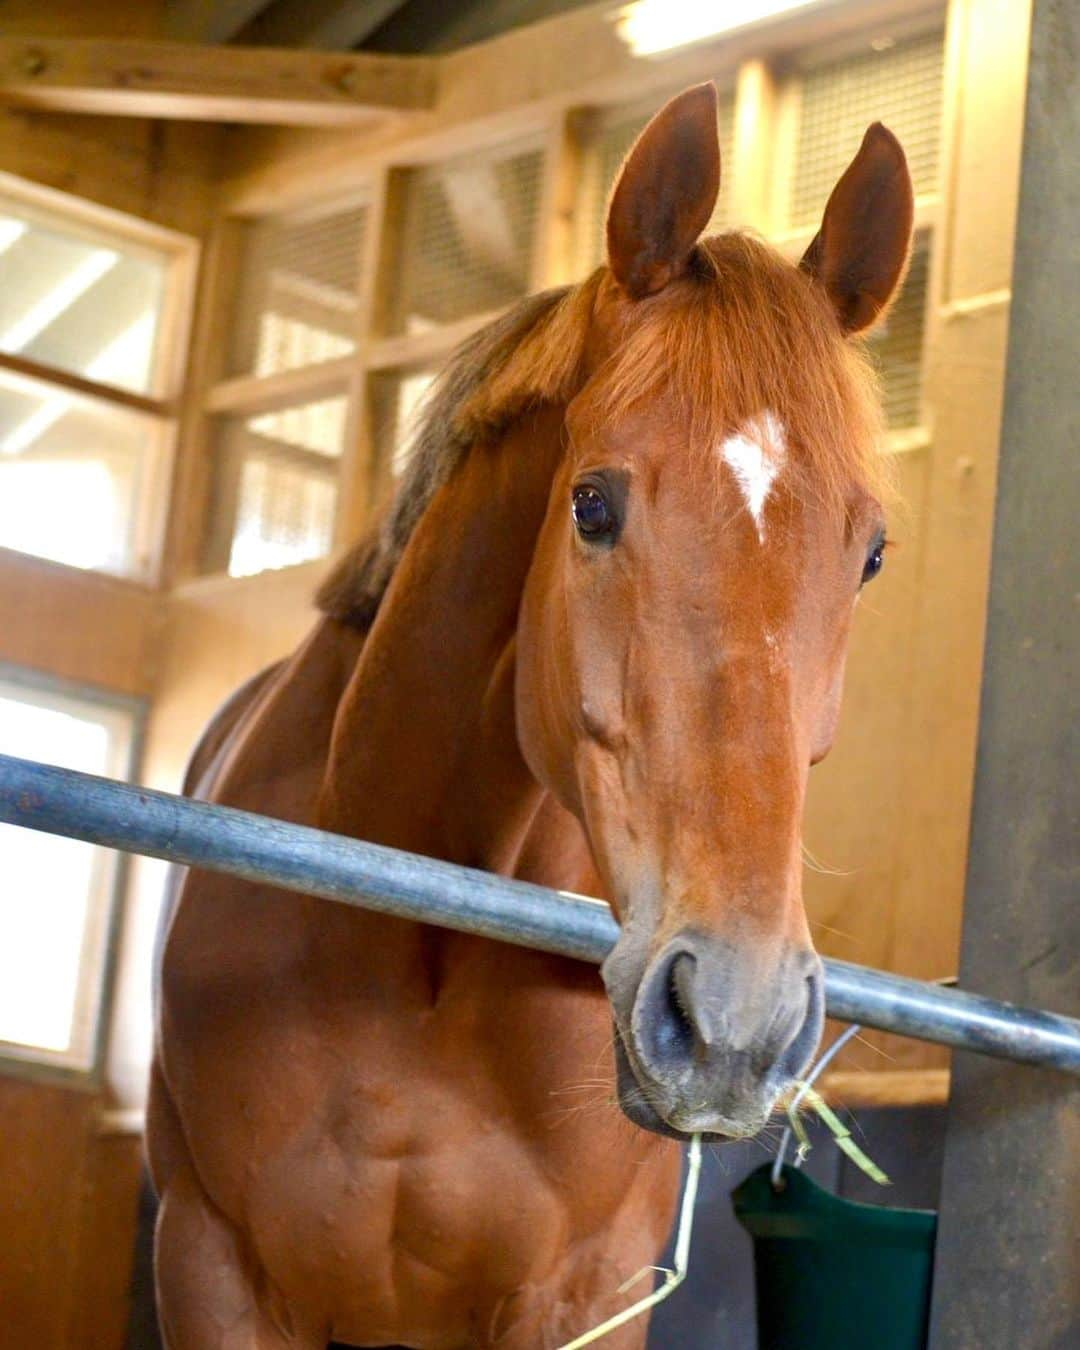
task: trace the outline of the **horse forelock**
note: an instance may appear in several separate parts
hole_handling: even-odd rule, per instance
[[[766,410],[784,426],[794,447],[800,491],[843,515],[856,488],[881,496],[887,489],[884,457],[880,454],[881,410],[875,375],[862,343],[842,336],[823,290],[765,243],[745,232],[730,232],[699,243],[685,275],[657,295],[631,306],[624,333],[595,375],[597,415],[613,421],[653,399],[673,399],[689,421],[691,445],[711,450],[742,423]],[[474,444],[497,435],[532,406],[571,399],[583,383],[587,337],[607,270],[601,267],[582,283],[528,297],[463,343],[434,383],[415,423],[405,469],[395,492],[365,537],[339,561],[317,595],[318,606],[332,617],[356,626],[369,626],[416,525],[434,496]]]

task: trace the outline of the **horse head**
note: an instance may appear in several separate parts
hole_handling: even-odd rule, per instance
[[[801,899],[801,821],[809,767],[827,754],[836,726],[850,622],[860,589],[881,567],[884,538],[879,465],[880,410],[858,335],[883,316],[904,275],[912,234],[913,197],[903,152],[891,132],[874,124],[828,200],[820,230],[798,267],[744,232],[701,241],[721,181],[715,91],[704,84],[669,102],[642,133],[622,169],[607,214],[608,265],[593,287],[581,378],[564,420],[564,447],[522,596],[516,643],[516,730],[529,770],[580,820],[623,930],[602,971],[613,1010],[620,1102],[632,1121],[662,1133],[743,1136],[756,1132],[819,1044],[824,1012],[823,976]]]

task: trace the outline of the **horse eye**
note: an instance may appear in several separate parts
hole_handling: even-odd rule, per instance
[[[865,584],[876,577],[882,569],[886,542],[883,538],[879,538],[874,544],[866,559],[860,584]]]
[[[608,505],[602,493],[594,486],[586,484],[575,487],[572,496],[572,511],[574,522],[579,534],[585,538],[594,539],[610,532],[613,522]]]

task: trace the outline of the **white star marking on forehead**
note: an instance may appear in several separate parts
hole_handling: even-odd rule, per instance
[[[744,497],[746,506],[754,520],[760,541],[765,539],[764,508],[774,482],[786,463],[787,451],[784,427],[774,413],[767,411],[745,423],[741,429],[725,439],[720,447],[721,456],[733,472]]]

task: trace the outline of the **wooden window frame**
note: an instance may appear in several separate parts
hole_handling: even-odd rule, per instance
[[[0,352],[0,370],[37,388],[61,391],[74,398],[123,415],[137,414],[148,420],[157,443],[155,471],[148,476],[135,521],[134,566],[123,578],[152,588],[161,584],[164,566],[166,521],[176,453],[178,421],[182,402],[200,257],[200,244],[193,237],[71,194],[40,185],[6,172],[0,172],[0,196],[26,209],[29,215],[58,219],[74,236],[84,232],[99,241],[102,233],[140,252],[149,252],[165,260],[164,291],[158,319],[158,339],[148,395],[100,382],[31,358]]]
[[[88,1025],[84,1038],[89,1053],[81,1054],[79,1046],[62,1052],[0,1039],[0,1074],[97,1090],[105,1074],[116,984],[117,955],[128,893],[129,855],[99,847],[101,854],[108,854],[104,884],[91,899],[97,912],[88,916],[84,938],[84,955],[80,963],[80,986],[72,1023]],[[28,696],[47,704],[51,699],[70,700],[111,713],[126,724],[126,742],[121,749],[124,780],[135,781],[142,755],[147,713],[147,701],[0,660],[0,684],[26,690]],[[84,982],[83,976],[88,946],[94,950],[94,978]]]

